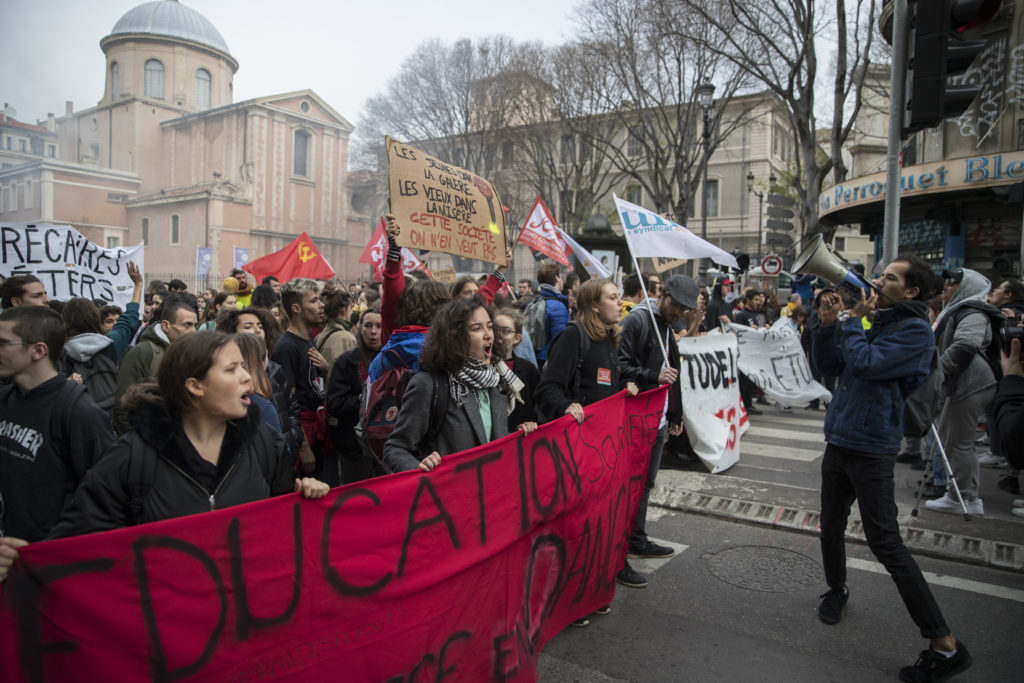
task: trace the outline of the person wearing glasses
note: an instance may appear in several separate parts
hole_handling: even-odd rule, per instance
[[[0,389],[0,536],[13,536],[32,542],[44,539],[56,524],[65,500],[71,496],[90,468],[99,460],[115,438],[108,414],[93,401],[82,384],[68,381],[56,366],[65,342],[65,325],[60,315],[45,306],[17,306],[0,312],[0,377],[11,382]]]

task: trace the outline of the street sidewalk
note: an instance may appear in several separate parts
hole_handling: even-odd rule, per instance
[[[922,472],[913,470],[907,465],[897,464],[895,474],[899,522],[904,540],[912,552],[1017,571],[1024,571],[1024,519],[1010,515],[1011,502],[1015,497],[997,488],[996,482],[1006,471],[982,468],[980,494],[985,506],[985,515],[965,521],[963,516],[933,512],[920,505],[917,518],[911,515]],[[709,474],[700,462],[686,463],[682,469],[661,469],[650,503],[670,509],[714,516],[752,524],[774,526],[816,535],[819,528],[820,492],[804,486],[793,486],[730,475],[736,467],[716,475]],[[854,504],[846,536],[852,541],[866,543],[861,528],[859,510]],[[671,464],[677,457],[669,456],[666,460]],[[813,465],[821,466],[819,458]]]

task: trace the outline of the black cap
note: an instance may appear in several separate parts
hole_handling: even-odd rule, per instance
[[[692,310],[697,309],[697,301],[699,289],[694,279],[688,276],[677,274],[669,277],[662,285],[663,291],[667,294],[677,303],[687,309]]]

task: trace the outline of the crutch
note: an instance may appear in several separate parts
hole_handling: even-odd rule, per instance
[[[965,522],[972,519],[968,512],[946,454],[934,422],[930,427],[930,433],[933,439],[932,447],[929,451],[929,457],[927,461],[925,474],[919,485],[918,499],[911,513],[916,518],[921,498],[920,494],[923,488],[923,483],[928,473],[931,469],[932,457],[936,448],[937,448],[942,458],[947,474],[952,484],[957,499],[960,504]],[[939,423],[943,425],[950,399],[948,397],[944,400],[942,411],[940,412]]]

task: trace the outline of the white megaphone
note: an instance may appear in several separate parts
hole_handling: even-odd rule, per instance
[[[848,262],[830,245],[824,241],[823,235],[819,233],[814,241],[799,254],[792,267],[793,273],[806,273],[819,276],[827,280],[835,286],[847,289],[854,293],[858,293],[867,288],[880,291],[878,287],[870,280],[849,267]]]

